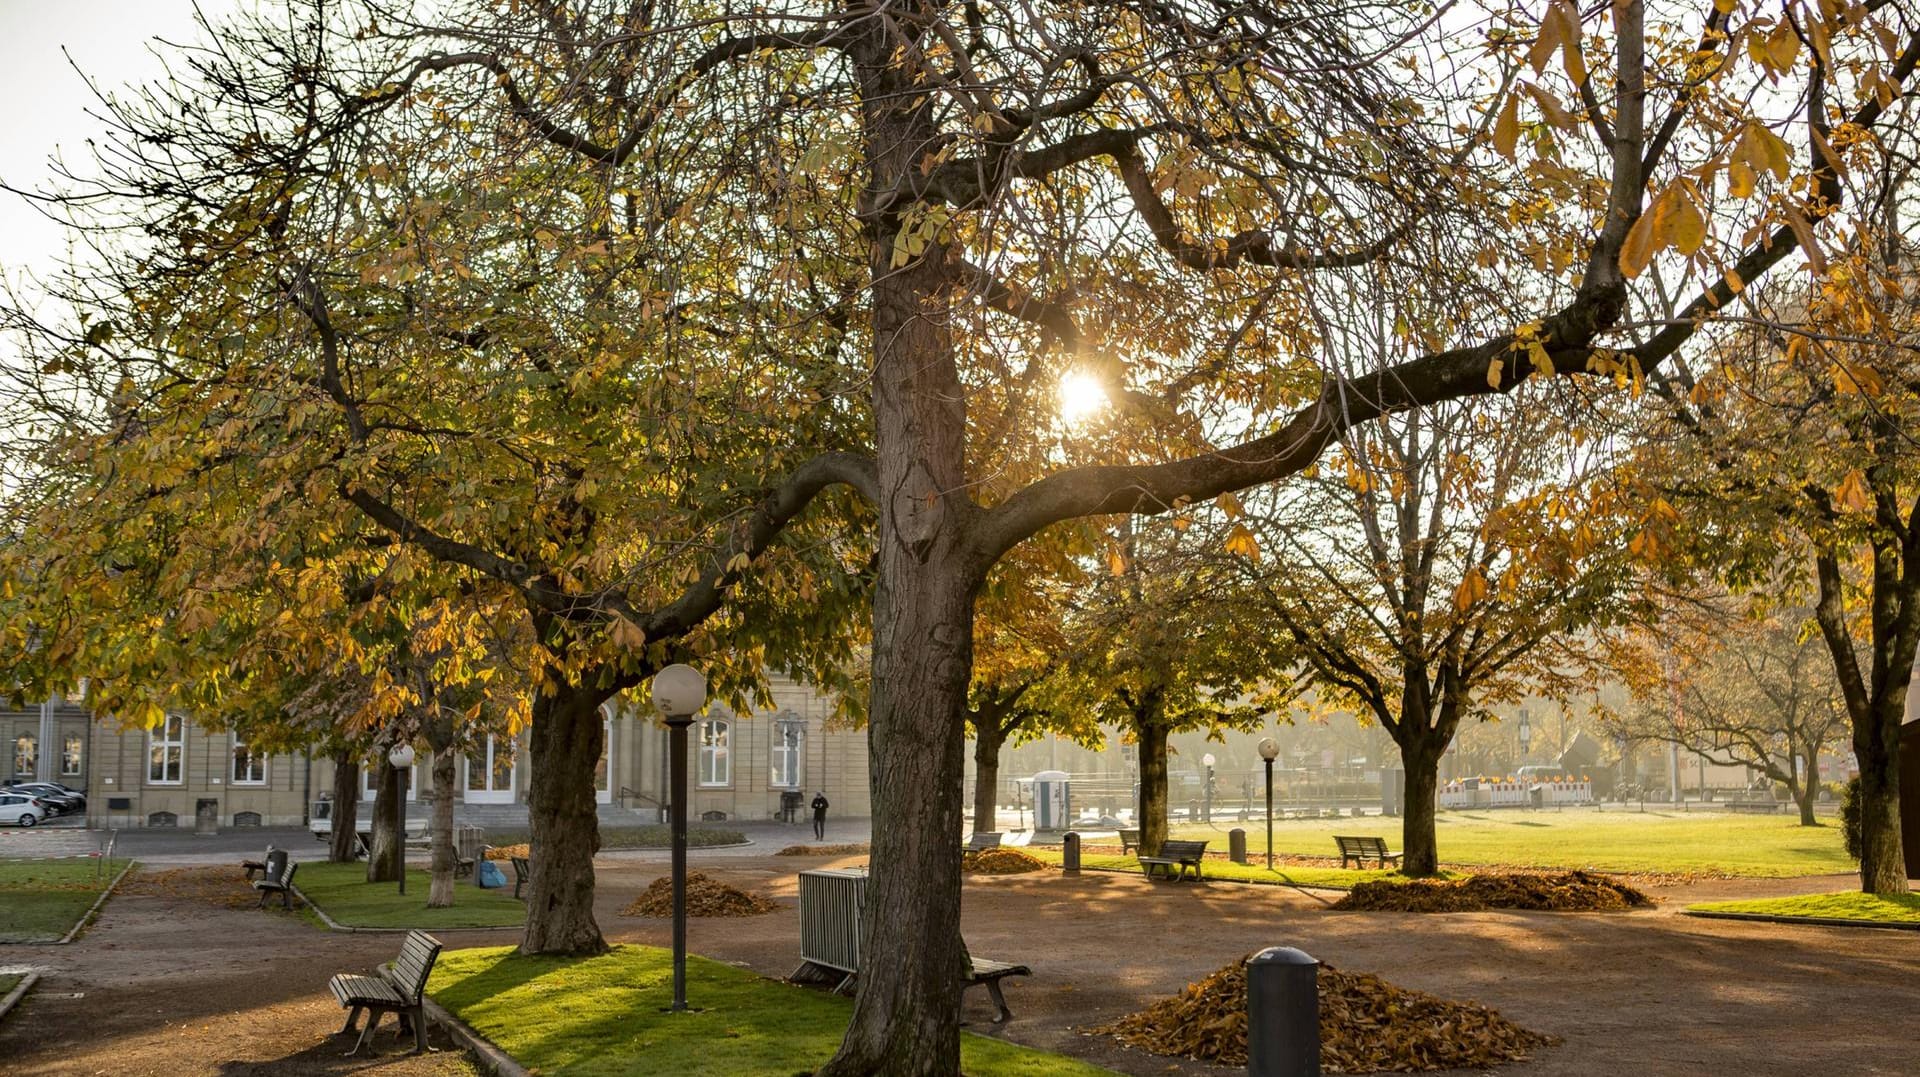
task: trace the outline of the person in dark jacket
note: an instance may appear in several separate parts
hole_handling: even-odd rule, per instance
[[[817,792],[811,803],[813,826],[816,839],[824,839],[825,821],[829,803],[823,792]]]

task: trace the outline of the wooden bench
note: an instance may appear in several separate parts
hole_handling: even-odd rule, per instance
[[[968,841],[962,845],[962,853],[977,853],[1001,847],[1003,835],[999,832],[975,832],[970,837]]]
[[[411,1030],[415,1039],[415,1055],[428,1050],[423,1002],[424,987],[443,945],[432,936],[416,930],[409,932],[398,957],[371,977],[341,972],[330,979],[329,988],[341,1005],[351,1011],[339,1035],[350,1034],[364,1011],[368,1018],[348,1056],[356,1054],[369,1040],[383,1013],[391,1012],[397,1014],[400,1034]]]
[[[529,858],[516,856],[510,858],[515,876],[513,898],[522,899],[522,887],[530,880],[531,870]]]
[[[290,861],[284,851],[274,850],[268,854],[266,861],[261,866],[263,873],[261,878],[253,880],[251,884],[259,895],[256,907],[264,907],[272,895],[279,894],[285,909],[291,911],[292,882],[298,867],[297,863]]]
[[[1374,836],[1346,836],[1334,835],[1341,856],[1343,869],[1350,864],[1362,868],[1367,859],[1376,859],[1383,870],[1391,862],[1399,863],[1404,853],[1388,852],[1384,839]]]
[[[1122,829],[1118,831],[1123,848],[1123,855],[1129,855],[1140,847],[1141,829]]]
[[[976,986],[985,986],[997,1008],[997,1014],[992,1023],[999,1024],[1010,1020],[1012,1015],[1002,992],[1000,981],[1008,976],[1032,976],[1031,969],[1025,965],[975,958],[968,954],[968,973],[963,986],[963,991]]]
[[[1201,880],[1201,864],[1208,842],[1203,840],[1195,841],[1168,840],[1163,842],[1157,856],[1139,856],[1139,861],[1147,878],[1154,879],[1158,870],[1171,880],[1183,879],[1190,868],[1196,881]]]
[[[266,858],[270,858],[273,853],[277,851],[275,846],[269,845],[263,855],[263,860],[255,860],[247,859],[242,861],[241,865],[246,875],[246,879],[250,883],[255,880],[256,875],[264,875],[268,870],[268,864]]]

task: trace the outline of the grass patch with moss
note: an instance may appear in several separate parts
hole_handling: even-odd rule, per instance
[[[814,1071],[836,1051],[852,1011],[852,1000],[782,983],[716,961],[689,955],[687,993],[693,1013],[666,1013],[671,997],[671,952],[660,948],[620,945],[604,955],[588,958],[517,956],[507,947],[452,951],[441,956],[428,987],[434,998],[528,1069],[545,1077],[620,1077],[640,1073],[676,1074],[723,1073],[733,1077],[785,1077]],[[963,1032],[960,1063],[968,1077],[1096,1077],[1110,1072],[1080,1061]]]
[[[1844,920],[1868,923],[1920,923],[1920,894],[1878,895],[1855,892],[1840,892],[1780,898],[1701,903],[1688,906],[1688,912],[1728,913],[1776,917]]]
[[[4,999],[21,982],[25,979],[25,973],[0,973],[0,999]]]
[[[90,909],[101,893],[129,863],[121,858],[103,864],[95,857],[71,857],[55,859],[21,860],[0,860],[0,943],[38,943],[58,941],[68,933]]]
[[[1207,880],[1348,890],[1363,882],[1402,882],[1408,879],[1395,869],[1346,869],[1279,864],[1271,872],[1262,864],[1242,864],[1209,858],[1203,862],[1203,878]],[[1087,870],[1139,873],[1141,869],[1136,856],[1082,853],[1081,868]],[[1028,846],[1023,851],[1055,867],[1062,863],[1062,854],[1059,849]],[[1454,875],[1443,874],[1438,878],[1458,878]]]
[[[309,903],[325,911],[337,924],[353,927],[444,929],[515,926],[525,922],[524,903],[512,897],[511,888],[482,889],[463,879],[457,883],[453,908],[437,909],[425,906],[431,879],[429,870],[409,869],[406,896],[399,895],[396,883],[367,883],[363,863],[301,862],[293,882]]]
[[[1767,877],[1852,873],[1856,864],[1845,854],[1838,826],[1802,827],[1791,817],[1735,815],[1721,812],[1637,811],[1570,809],[1563,811],[1441,811],[1435,819],[1440,860],[1450,865],[1495,865],[1616,872],[1699,873]],[[1373,834],[1385,837],[1391,849],[1401,849],[1399,819],[1359,819],[1274,821],[1275,852],[1324,857],[1337,855],[1333,835]],[[1226,843],[1226,830],[1202,825],[1173,827],[1172,838],[1214,840],[1218,849]],[[1265,823],[1257,820],[1244,824],[1252,859],[1265,855]]]

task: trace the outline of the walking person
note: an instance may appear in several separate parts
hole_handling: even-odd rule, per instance
[[[824,840],[825,821],[829,803],[823,791],[817,792],[811,803],[813,827],[816,840]]]

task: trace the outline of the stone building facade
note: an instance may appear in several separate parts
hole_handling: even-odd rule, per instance
[[[109,716],[96,717],[78,704],[59,701],[0,713],[0,732],[6,735],[16,780],[57,781],[87,791],[90,827],[191,826],[204,805],[222,826],[303,826],[317,801],[331,793],[332,761],[303,752],[256,753],[235,733],[206,729],[181,714],[152,729],[123,729]],[[865,729],[827,728],[833,703],[806,686],[782,679],[771,684],[773,705],[762,712],[737,714],[716,702],[698,717],[690,730],[690,813],[695,821],[765,821],[777,815],[784,804],[825,792],[836,818],[870,815]],[[604,824],[612,825],[663,821],[668,780],[668,731],[652,712],[618,700],[605,707],[607,742],[595,785]],[[530,769],[524,731],[514,738],[486,738],[464,757],[456,772],[456,819],[490,826],[524,825]],[[429,761],[422,755],[408,786],[409,814],[417,825],[432,794]],[[361,768],[361,799],[373,799],[373,768]]]

